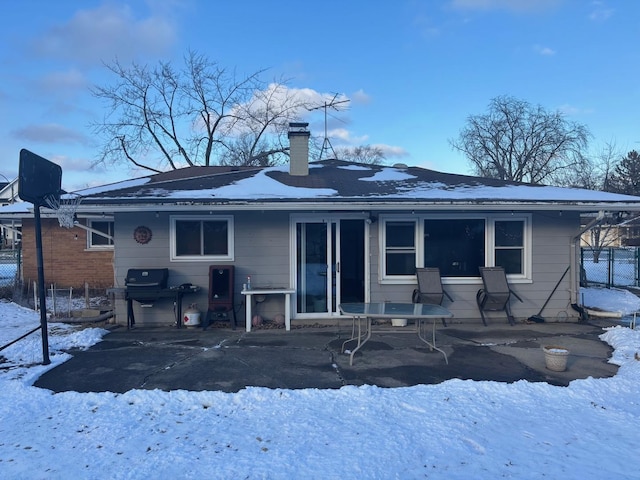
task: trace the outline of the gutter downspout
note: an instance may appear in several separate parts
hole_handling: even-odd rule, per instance
[[[570,264],[572,275],[571,274],[570,297],[571,304],[578,304],[577,300],[580,274],[576,277],[575,273],[577,268],[577,246],[582,234],[602,222],[605,216],[605,211],[600,210],[595,219],[590,222],[575,235],[571,240],[570,248],[571,248]]]

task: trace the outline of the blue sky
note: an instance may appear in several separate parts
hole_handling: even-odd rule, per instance
[[[640,2],[617,0],[454,0],[250,1],[192,0],[70,1],[28,0],[4,3],[0,25],[0,112],[0,174],[13,179],[17,174],[19,150],[24,147],[63,166],[63,186],[70,190],[147,174],[126,167],[91,169],[99,147],[89,125],[105,113],[105,107],[90,95],[89,86],[114,83],[102,64],[117,58],[123,63],[174,60],[178,63],[189,48],[204,54],[221,65],[248,74],[266,68],[265,79],[287,77],[291,88],[307,88],[319,95],[343,94],[350,99],[347,111],[332,112],[328,126],[332,145],[379,145],[386,151],[389,163],[401,162],[451,173],[470,173],[466,159],[450,148],[449,140],[457,137],[469,115],[485,113],[491,98],[507,94],[551,110],[560,109],[571,120],[585,124],[592,133],[591,148],[594,153],[607,143],[614,143],[623,153],[640,147]],[[321,110],[308,117],[313,134],[323,137],[323,116]]]

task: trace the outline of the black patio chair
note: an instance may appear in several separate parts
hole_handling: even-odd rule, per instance
[[[515,324],[514,318],[511,312],[510,301],[512,295],[522,302],[522,299],[513,291],[509,287],[507,280],[505,271],[503,267],[479,267],[480,273],[483,283],[483,288],[477,291],[476,299],[483,323],[486,327],[487,324],[484,312],[489,311],[504,311],[511,326]]]
[[[443,289],[441,279],[439,268],[435,267],[427,267],[425,268],[416,268],[416,272],[418,283],[418,288],[413,290],[412,299],[413,303],[434,304],[441,305],[445,296],[453,303],[453,298]],[[445,327],[447,326],[446,319],[442,317],[442,322]]]

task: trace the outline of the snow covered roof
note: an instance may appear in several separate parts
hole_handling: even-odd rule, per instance
[[[418,208],[431,206],[461,208],[516,208],[521,209],[548,208],[552,205],[583,211],[614,208],[640,211],[640,197],[636,197],[588,190],[535,185],[438,172],[418,167],[366,165],[336,160],[324,160],[310,164],[308,176],[290,176],[287,166],[261,168],[191,167],[179,171],[136,179],[76,192],[83,195],[82,208],[111,206],[115,211],[135,205],[140,206],[202,205],[208,207],[264,208],[267,204],[275,208],[286,209],[309,208],[310,203],[317,207],[321,204],[331,207],[338,205],[342,208],[394,208],[412,206]]]
[[[368,165],[336,160],[325,160],[311,163],[308,176],[290,176],[287,166],[259,168],[238,167],[191,167],[74,192],[83,196],[78,213],[130,211],[162,208],[166,210],[200,209],[215,210],[226,209],[245,210],[258,209],[303,210],[323,208],[351,210],[367,209],[386,210],[396,209],[481,210],[530,210],[559,209],[585,212],[603,210],[640,211],[640,197],[636,197],[589,190],[536,185],[445,173],[417,167]]]

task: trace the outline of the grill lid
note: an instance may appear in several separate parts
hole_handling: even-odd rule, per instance
[[[167,288],[168,277],[169,273],[168,268],[159,268],[155,269],[129,269],[125,281],[126,288],[133,288],[140,289],[144,288],[155,289],[163,289]]]

